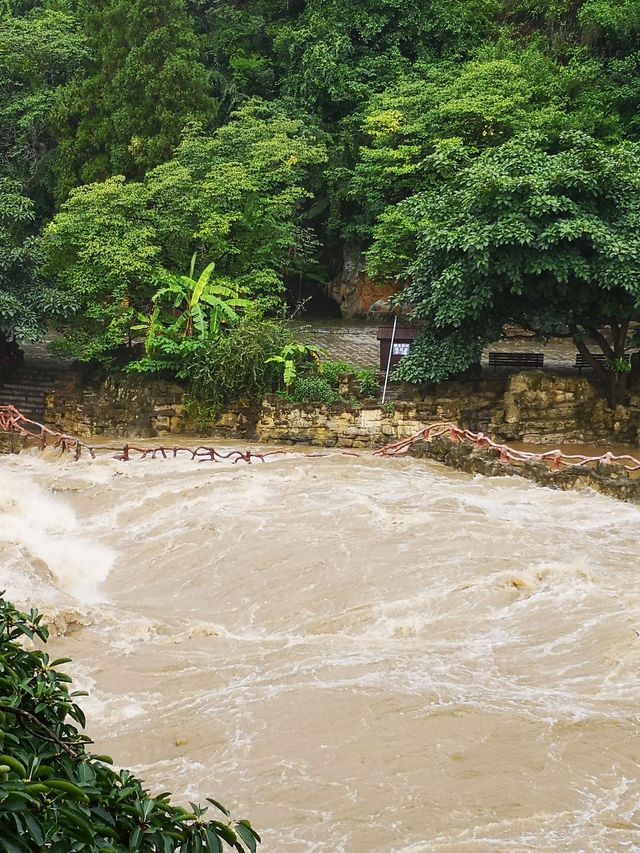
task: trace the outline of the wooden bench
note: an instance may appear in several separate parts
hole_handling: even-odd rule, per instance
[[[575,362],[575,366],[578,370],[580,376],[583,369],[593,369],[592,365],[587,360],[581,353],[577,353]],[[607,357],[602,353],[591,353],[592,356],[597,362],[605,367],[608,367],[609,361]],[[630,354],[625,354],[625,358],[628,362],[630,359]]]
[[[587,360],[581,353],[576,353],[575,366],[578,370],[581,376],[583,369],[593,369],[592,365]],[[607,368],[608,365],[608,358],[602,353],[591,353],[592,357],[600,364]]]
[[[538,369],[543,367],[544,363],[544,354],[540,353],[500,352],[489,352],[489,366],[495,373],[498,367],[525,369]]]

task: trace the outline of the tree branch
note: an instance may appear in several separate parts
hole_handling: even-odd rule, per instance
[[[587,327],[587,331],[594,339],[596,341],[607,358],[611,361],[615,360],[615,355],[614,351],[602,333],[596,327]]]
[[[43,723],[34,715],[25,710],[8,705],[4,705],[0,704],[0,711],[7,713],[13,714],[36,725],[39,729],[43,730],[47,735],[45,739],[56,744],[72,758],[77,759],[78,755],[73,747],[61,740]]]
[[[624,320],[619,324],[616,348],[616,356],[624,358],[629,325],[629,320]]]

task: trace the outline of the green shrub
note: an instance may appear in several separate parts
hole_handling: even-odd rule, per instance
[[[354,374],[356,372],[356,368],[344,361],[326,361],[322,363],[322,373],[323,375],[332,387],[337,388],[340,377],[345,375],[349,376]]]
[[[364,397],[377,397],[379,390],[379,379],[375,372],[371,370],[364,369],[358,371],[356,374],[356,378],[358,382],[360,394]]]
[[[279,369],[277,364],[268,362],[269,358],[277,356],[285,346],[293,341],[292,334],[282,322],[246,317],[219,337],[205,342],[194,356],[190,369],[191,396],[195,408],[203,412],[216,413],[226,406],[245,400],[250,403],[259,401],[265,394],[276,390],[279,379]]]
[[[357,381],[360,394],[363,397],[377,397],[379,389],[379,381],[377,376],[374,371],[366,369],[361,369],[344,361],[327,361],[322,363],[322,374],[333,389],[337,390],[339,386],[339,382],[342,377],[353,378]]]
[[[307,402],[330,404],[337,402],[340,398],[324,375],[310,375],[297,378],[293,386],[288,399],[294,402],[304,403]]]
[[[65,658],[51,661],[46,653],[26,647],[25,640],[47,641],[48,632],[36,610],[27,615],[18,611],[0,595],[0,752],[0,849],[9,853],[32,853],[38,849],[56,853],[129,853],[161,853],[203,851],[219,853],[228,848],[253,853],[260,839],[247,821],[230,821],[228,811],[213,800],[208,801],[223,813],[220,820],[204,820],[205,809],[192,804],[189,811],[171,804],[166,792],[152,798],[138,779],[126,770],[115,771],[108,756],[93,755],[86,750],[91,741],[75,726],[85,727],[84,713],[72,700],[83,693],[69,692],[70,677],[55,668],[69,661]]]

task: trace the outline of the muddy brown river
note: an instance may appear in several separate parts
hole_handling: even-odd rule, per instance
[[[173,790],[181,801],[219,798],[263,833],[265,853],[416,853],[423,851],[603,851],[640,851],[640,509],[593,494],[553,492],[517,479],[472,478],[425,461],[330,455],[314,458],[294,453],[260,466],[218,465],[177,460],[118,463],[107,459],[58,462],[27,455],[0,458],[0,584],[15,603],[40,607],[53,619],[55,653],[74,657],[68,670],[91,697],[82,701],[97,750],[142,774],[151,789]]]

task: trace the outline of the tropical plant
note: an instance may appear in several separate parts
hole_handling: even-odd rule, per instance
[[[340,360],[336,361],[322,360],[322,374],[332,387],[337,388],[341,377],[355,374],[355,368],[347,362]]]
[[[313,365],[321,372],[323,367],[319,357],[324,353],[319,347],[298,342],[293,342],[285,345],[279,354],[270,357],[267,362],[279,365],[285,390],[289,390],[296,379],[300,367],[304,365]]]
[[[211,281],[216,264],[210,263],[196,280],[194,276],[197,256],[194,252],[189,275],[170,277],[167,285],[159,289],[153,296],[154,307],[149,315],[139,314],[139,323],[131,327],[132,334],[143,331],[145,335],[145,359],[130,363],[127,369],[132,372],[156,372],[162,370],[171,370],[179,377],[189,376],[190,372],[190,357],[199,350],[204,341],[218,337],[221,333],[224,325],[229,325],[239,321],[238,311],[252,308],[252,301],[240,298],[236,289],[218,281]]]
[[[110,757],[89,752],[91,741],[82,731],[86,718],[74,699],[87,694],[70,691],[71,678],[59,669],[69,658],[51,659],[45,651],[30,646],[31,641],[47,643],[48,631],[39,612],[21,613],[0,594],[0,724],[2,730],[0,764],[0,848],[7,853],[32,853],[41,849],[55,853],[132,853],[170,853],[174,851],[182,853],[221,853],[225,849],[255,853],[259,837],[248,821],[233,821],[226,808],[211,798],[207,801],[221,813],[220,818],[205,816],[206,809],[192,803],[189,809],[172,804],[168,792],[151,796],[140,780],[127,770],[116,770]]]
[[[242,401],[249,404],[257,403],[264,395],[277,389],[280,373],[271,358],[293,342],[292,334],[285,324],[279,321],[261,319],[251,314],[246,314],[224,334],[204,341],[189,363],[188,372],[193,413],[201,420],[207,420],[216,415],[226,406],[234,405]]]
[[[377,396],[379,388],[379,381],[374,371],[366,369],[362,369],[354,366],[344,361],[340,360],[338,361],[323,361],[321,366],[322,368],[322,375],[329,383],[332,388],[337,391],[339,387],[341,379],[355,379],[358,385],[359,395],[363,397],[373,397]]]
[[[380,382],[378,377],[373,370],[363,369],[356,372],[356,378],[358,383],[360,395],[364,397],[372,398],[377,397],[380,389]]]
[[[220,333],[223,323],[232,323],[238,320],[237,309],[249,309],[252,305],[251,301],[239,297],[238,290],[232,283],[227,284],[220,281],[212,281],[212,276],[215,269],[215,262],[208,264],[196,281],[195,272],[197,253],[192,256],[189,275],[177,277],[171,280],[170,284],[159,290],[154,297],[154,302],[161,303],[166,297],[173,298],[172,307],[180,313],[174,327],[186,337],[197,336],[201,338],[209,336],[215,337]]]
[[[338,394],[325,377],[321,375],[310,375],[298,377],[294,382],[288,395],[287,399],[297,403],[318,403],[329,405],[337,402],[341,399]]]

